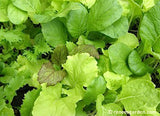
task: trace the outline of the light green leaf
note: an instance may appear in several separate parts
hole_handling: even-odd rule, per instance
[[[85,37],[86,36],[81,35],[78,39],[78,40],[77,44],[80,45],[84,44],[91,45],[95,46],[96,50],[98,48],[104,48],[105,46],[105,42],[102,40],[96,39],[98,40],[90,40]]]
[[[34,90],[30,91],[26,94],[25,95],[25,99],[24,97],[23,104],[21,106],[20,112],[22,116],[32,116],[32,111],[34,103],[36,99],[39,95],[41,89],[37,89],[39,90]]]
[[[68,75],[64,80],[65,84],[67,81],[68,83],[71,87],[79,86],[81,87],[90,85],[91,81],[95,79],[98,75],[98,71],[97,64],[96,60],[87,53],[83,53],[81,54],[77,54],[73,56],[68,56],[68,58],[65,64],[62,65],[65,70],[67,71]]]
[[[143,11],[146,12],[155,5],[155,0],[143,0]]]
[[[128,55],[130,54],[131,50],[131,48],[130,48],[126,45],[122,43],[116,43],[109,47],[108,51],[109,53],[109,57],[111,62],[111,66],[113,71],[119,74],[130,75],[132,74],[128,67],[127,63]]]
[[[104,101],[104,97],[101,93],[101,95],[99,95],[96,102],[96,106],[97,112],[96,116],[123,116],[123,114],[117,114],[113,112],[115,111],[122,111],[122,108],[118,105],[114,103],[113,103],[102,105],[103,99]]]
[[[80,0],[81,2],[89,8],[91,8],[94,4],[96,1],[97,0]]]
[[[120,5],[118,4],[117,0],[97,0],[95,4],[91,7],[88,18],[88,31],[98,31],[103,30],[107,27],[114,23],[116,21],[121,17],[122,9]]]
[[[70,54],[72,50],[76,47],[77,47],[75,43],[71,42],[66,42],[66,46],[69,53]]]
[[[103,55],[100,55],[100,58],[98,60],[98,64],[99,74],[102,75],[107,71],[110,69],[110,63],[109,58]]]
[[[79,99],[79,97],[75,96],[69,96],[62,98],[61,99],[61,94],[62,88],[61,84],[58,84],[54,86],[47,87],[44,85],[42,85],[42,92],[41,90],[40,95],[37,99],[34,104],[33,110],[32,112],[33,116],[45,116],[43,115],[48,116],[75,116],[75,113],[76,103]]]
[[[122,90],[117,100],[117,101],[121,101],[122,105],[123,104],[126,111],[155,111],[157,106],[160,102],[160,97],[158,92],[159,91],[155,89],[155,86],[151,81],[142,79],[135,79],[130,81],[125,85],[122,86]]]
[[[116,90],[120,88],[123,84],[126,84],[129,79],[129,77],[123,75],[119,75],[112,72],[106,71],[108,72],[104,73],[104,77],[107,82],[107,83],[106,85],[108,89],[112,90]]]
[[[8,21],[7,13],[7,9],[9,1],[10,0],[0,0],[0,4],[1,2],[0,7],[0,22],[4,22]]]
[[[156,53],[155,54],[152,50],[152,46],[154,51],[155,48],[155,52],[159,52],[158,47],[155,46],[157,46],[156,43],[157,42],[159,41],[160,34],[159,29],[160,31],[160,17],[159,13],[160,9],[160,2],[159,2],[145,14],[141,23],[139,32],[143,43],[143,47],[140,49],[142,49],[141,53],[142,55],[146,53],[152,54],[153,56],[157,56]]]
[[[16,77],[11,79],[9,83],[4,89],[5,94],[6,98],[9,102],[10,103],[11,103],[13,98],[16,94],[16,90],[17,90],[21,87],[22,87],[26,84],[25,80],[26,81],[24,77],[26,75],[22,76],[18,75]]]
[[[139,75],[145,75],[148,71],[150,73],[154,70],[152,68],[147,65],[143,62],[142,62],[141,58],[135,50],[131,52],[128,58],[128,63],[130,70],[134,73],[132,74]]]
[[[14,113],[12,108],[4,107],[6,108],[3,108],[0,112],[0,116],[14,116]]]
[[[64,26],[58,19],[55,19],[47,23],[42,24],[42,32],[44,36],[45,40],[46,38],[47,43],[54,47],[56,47],[58,45],[65,44],[65,43],[67,40],[67,34],[66,30]]]
[[[138,3],[139,3],[143,1],[141,0],[136,1],[138,2],[137,4],[134,0],[119,0],[119,2],[121,5],[123,9],[123,16],[127,16],[129,20],[129,26],[133,20],[138,17],[141,17],[142,15],[142,8],[141,7]]]
[[[132,33],[128,33],[118,38],[118,41],[117,39],[116,43],[120,43],[120,42],[125,44],[129,46],[129,47],[133,49],[137,47],[139,44],[138,38],[133,34]]]
[[[8,17],[10,21],[14,24],[20,24],[24,23],[27,19],[28,18],[28,14],[25,12],[17,8],[12,4],[11,3],[8,7]]]
[[[78,5],[80,6],[79,9],[70,11],[69,15],[68,15],[66,24],[68,29],[68,30],[73,37],[77,38],[84,33],[87,29],[87,20],[88,12],[86,8],[80,4]]]
[[[20,9],[25,10],[23,11],[34,12],[39,12],[40,11],[40,7],[41,5],[39,0],[12,0],[13,4]]]
[[[125,17],[121,17],[120,19],[115,22],[114,23],[103,30],[100,32],[112,38],[116,38],[121,37],[121,36],[126,34],[128,31],[129,27],[128,23],[128,19]]]

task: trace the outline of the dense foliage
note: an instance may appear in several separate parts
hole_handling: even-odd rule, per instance
[[[132,116],[160,116],[160,27],[160,4],[159,0],[0,0],[0,116],[63,116],[125,116],[129,114]]]

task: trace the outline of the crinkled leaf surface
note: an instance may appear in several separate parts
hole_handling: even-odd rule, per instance
[[[63,81],[68,82],[69,85],[73,87],[78,86],[82,87],[83,86],[88,86],[91,82],[93,80],[98,76],[98,69],[96,60],[87,53],[83,53],[79,54],[79,53],[73,56],[68,56],[68,58],[65,64],[62,65],[65,70],[67,71],[68,75],[65,79],[65,80]]]
[[[106,71],[108,72],[104,73],[104,77],[107,82],[107,83],[106,85],[108,89],[112,90],[116,90],[120,88],[123,84],[126,84],[129,79],[129,77],[123,75],[119,75],[112,72]]]
[[[153,109],[150,111],[154,111],[159,103],[160,103],[160,97],[157,89],[155,89],[155,87],[153,83],[151,81],[142,79],[134,79],[136,80],[132,80],[127,83],[127,84],[122,86],[122,90],[117,100],[117,101],[121,101],[122,105],[123,104],[126,111],[135,111],[139,110],[142,111],[146,111],[150,109]]]

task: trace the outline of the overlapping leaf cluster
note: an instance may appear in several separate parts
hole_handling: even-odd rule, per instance
[[[16,115],[27,116],[111,116],[124,116],[128,113],[132,116],[160,116],[160,54],[160,4],[159,0],[0,0],[0,86],[0,116],[12,116]],[[18,90],[23,89],[26,85],[33,89],[25,93],[23,100],[21,104],[15,106],[15,99],[19,97]],[[138,114],[132,113],[134,111],[140,112]]]

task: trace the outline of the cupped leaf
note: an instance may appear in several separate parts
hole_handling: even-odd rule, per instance
[[[80,45],[76,47],[72,50],[71,55],[73,55],[77,53],[88,53],[92,56],[98,59],[99,59],[99,54],[95,47],[92,45]]]
[[[42,24],[42,32],[44,36],[44,37],[49,45],[50,45],[54,47],[56,47],[56,46],[65,44],[65,43],[67,40],[67,34],[66,30],[64,26],[58,19],[55,19],[51,21],[46,23]]]
[[[118,0],[97,0],[95,4],[91,7],[88,18],[88,31],[98,31],[103,30],[107,27],[114,23],[116,21],[121,17],[122,9],[118,2],[116,1]]]
[[[47,83],[48,86],[57,84],[58,82],[62,81],[66,74],[66,72],[62,70],[58,71],[55,71],[51,63],[49,62],[44,64],[43,64],[38,74],[38,80],[40,84],[45,83]]]
[[[155,86],[151,81],[143,79],[135,79],[130,81],[125,85],[122,86],[122,90],[119,96],[118,97],[117,101],[121,101],[122,105],[123,104],[126,111],[156,111],[156,108],[157,106],[160,102],[160,97],[157,89],[155,89]]]
[[[8,17],[10,21],[14,24],[22,24],[23,23],[27,20],[28,16],[27,12],[25,12],[17,8],[12,4],[11,3],[8,7]]]
[[[93,81],[91,83],[87,88],[87,89],[84,95],[83,100],[84,101],[86,105],[88,105],[96,100],[98,95],[101,94],[103,94],[105,92],[106,88],[106,83],[103,77],[102,78],[101,76],[97,78]]]
[[[57,46],[54,50],[52,55],[51,56],[51,61],[57,65],[60,65],[66,62],[68,54],[68,52],[67,47],[63,45],[64,46]]]
[[[151,73],[153,69],[144,63],[142,61],[138,53],[134,50],[134,51],[131,52],[128,58],[128,64],[130,69],[133,73],[133,74],[138,75],[141,76],[139,75],[144,75],[148,72],[150,72]]]
[[[109,57],[111,62],[111,66],[113,71],[119,74],[130,75],[133,73],[129,70],[129,68],[127,64],[128,55],[130,54],[131,50],[131,48],[130,48],[126,45],[122,43],[116,43],[109,47],[108,51],[109,53]]]
[[[79,6],[81,7],[79,9],[70,11],[70,12],[67,18],[67,23],[66,23],[68,30],[71,34],[73,37],[77,38],[84,33],[87,29],[87,20],[88,12],[86,8],[80,4]]]
[[[68,75],[64,80],[64,83],[67,83],[72,87],[80,86],[81,87],[90,85],[91,81],[95,79],[98,75],[98,71],[97,64],[96,60],[87,53],[83,53],[79,54],[79,53],[73,56],[68,56],[68,58],[65,64],[62,65],[65,70],[67,71]]]

